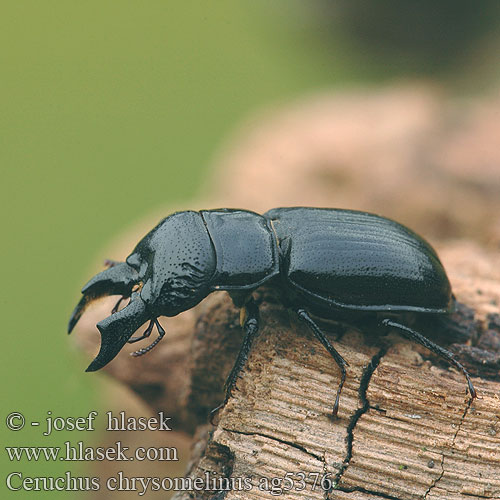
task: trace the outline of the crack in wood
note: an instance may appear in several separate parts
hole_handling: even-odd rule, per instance
[[[274,441],[290,446],[303,452],[323,463],[323,472],[327,475],[327,466],[324,454],[322,457],[310,452],[304,447],[295,443],[272,436],[256,432],[247,432],[233,429],[223,428],[224,431],[237,434],[251,436],[259,436]],[[399,497],[393,496],[385,493],[367,489],[362,487],[345,488],[334,486],[333,489],[347,493],[360,492],[391,500],[404,500]],[[375,370],[384,354],[381,350],[371,361],[367,368],[371,366],[375,359],[377,364],[371,367],[372,373]],[[329,491],[325,489],[325,500],[329,500]],[[365,398],[366,396],[366,388],[365,390]]]
[[[324,477],[327,477],[328,473],[328,471],[325,453],[323,455],[323,473]],[[324,500],[329,500],[329,490],[325,489],[323,493],[324,493]]]
[[[495,498],[497,499],[500,497],[494,497],[490,495],[483,495],[476,493],[462,492],[462,495],[466,496],[470,496],[472,498],[478,498],[491,499]]]
[[[325,459],[324,456],[320,456],[313,453],[308,450],[304,447],[296,443],[278,438],[278,437],[265,434],[257,432],[247,432],[234,429],[230,429],[223,427],[222,429],[230,433],[234,433],[242,435],[253,436],[258,436],[274,441],[287,445],[301,451],[314,458],[320,462],[325,463]]]
[[[346,493],[360,492],[363,493],[368,494],[382,498],[384,498],[390,500],[405,500],[401,498],[381,492],[371,490],[361,487],[345,488],[341,487],[337,487],[336,490]]]
[[[443,452],[441,455],[441,473],[438,478],[436,478],[426,491],[422,500],[426,500],[431,490],[435,488],[444,475],[445,471],[444,463],[445,459],[445,455]],[[468,402],[462,415],[456,431],[454,434],[450,448],[453,449],[456,439],[472,403],[472,398],[469,398]]]
[[[382,358],[387,353],[387,347],[383,346],[372,358],[369,364],[364,368],[360,383],[359,392],[359,398],[362,404],[352,416],[346,429],[347,433],[346,440],[347,448],[346,457],[341,468],[335,477],[334,483],[338,485],[350,463],[352,457],[353,451],[354,430],[358,421],[370,408],[370,404],[367,395],[368,387],[372,376],[376,369],[379,365]]]
[[[443,476],[445,471],[444,466],[444,454],[442,454],[441,457],[440,464],[441,468],[441,472],[439,476],[434,480],[424,494],[423,499],[424,500],[426,500],[430,492],[437,484],[441,479]]]

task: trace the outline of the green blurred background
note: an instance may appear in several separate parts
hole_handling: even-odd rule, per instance
[[[39,429],[28,426],[19,432],[6,431],[4,416],[18,410],[29,420],[44,421],[48,411],[61,416],[83,416],[100,404],[98,397],[102,374],[84,374],[87,362],[70,347],[65,331],[67,320],[90,269],[110,241],[146,214],[195,196],[210,173],[206,170],[218,146],[234,128],[254,111],[314,90],[360,82],[378,82],[402,75],[432,75],[449,84],[459,82],[474,86],[461,70],[449,69],[449,61],[475,59],[471,53],[460,50],[463,36],[439,53],[435,44],[427,54],[414,38],[404,46],[390,37],[375,45],[362,25],[377,26],[383,34],[396,22],[364,3],[357,13],[343,3],[311,2],[309,6],[289,0],[238,2],[229,1],[203,2],[57,0],[33,1],[4,2],[0,9],[0,147],[4,285],[2,293],[2,412],[1,433],[3,446],[60,445],[71,436],[67,432],[43,438]],[[2,474],[17,470],[28,476],[62,475],[68,468],[66,463],[36,462],[10,463],[2,449]],[[465,11],[463,26],[447,16],[438,30],[444,30],[448,20],[457,32],[470,25],[472,39],[481,31]],[[51,498],[55,493],[35,493],[38,497]],[[62,498],[75,498],[72,493],[60,493]],[[392,7],[383,1],[380,6],[392,12]],[[495,18],[485,10],[483,20]],[[84,470],[77,465],[75,475]]]

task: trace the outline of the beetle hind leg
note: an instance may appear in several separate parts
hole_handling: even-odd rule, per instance
[[[341,380],[338,387],[335,402],[332,409],[333,418],[337,416],[339,405],[339,401],[342,389],[346,379],[346,366],[348,366],[347,362],[336,350],[331,344],[325,335],[310,316],[308,312],[303,309],[297,309],[297,313],[300,320],[307,324],[307,325],[313,332],[316,337],[323,345],[334,359],[341,371]]]
[[[382,325],[386,327],[398,329],[404,336],[419,343],[428,349],[442,357],[461,371],[464,375],[467,381],[468,389],[471,396],[472,400],[476,398],[477,394],[470,378],[469,374],[463,365],[454,357],[453,353],[434,343],[418,332],[410,328],[391,319],[386,318],[381,321]]]
[[[224,385],[225,395],[223,402],[211,411],[209,419],[213,426],[215,416],[219,410],[223,408],[230,398],[240,373],[246,362],[254,339],[259,329],[258,318],[258,308],[253,299],[250,299],[241,310],[240,318],[240,322],[245,332],[245,336],[234,364],[228,376]]]

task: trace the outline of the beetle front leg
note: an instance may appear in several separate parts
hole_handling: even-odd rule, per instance
[[[134,343],[147,338],[151,335],[153,328],[155,324],[155,320],[151,320],[148,326],[142,335],[134,337],[131,337],[128,341],[128,343]]]
[[[240,323],[246,333],[236,360],[228,376],[224,385],[225,397],[222,403],[211,411],[210,416],[210,421],[213,426],[213,420],[218,411],[226,405],[232,394],[232,392],[240,373],[246,362],[254,339],[259,329],[258,316],[258,308],[253,299],[250,299],[241,310]]]
[[[472,400],[476,398],[477,394],[467,371],[463,365],[457,360],[451,352],[434,343],[418,332],[410,328],[391,319],[386,318],[381,321],[381,324],[386,327],[398,329],[404,336],[419,343],[428,349],[437,354],[458,368],[464,375],[467,381],[468,387]]]
[[[348,364],[344,359],[331,344],[325,335],[309,315],[308,312],[303,309],[297,309],[296,311],[300,320],[307,324],[317,338],[323,345],[334,359],[341,371],[341,380],[338,387],[335,402],[332,409],[332,413],[333,417],[336,417],[338,412],[340,395],[346,378],[346,367]]]
[[[140,349],[131,353],[131,356],[137,357],[145,354],[152,350],[162,339],[166,333],[160,324],[157,318],[151,320],[150,324],[144,333],[144,334],[138,337],[134,337],[128,341],[136,342],[143,339],[149,337],[152,331],[154,325],[156,325],[158,333],[158,337],[148,346]]]

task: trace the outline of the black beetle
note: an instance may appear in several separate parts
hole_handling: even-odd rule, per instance
[[[89,302],[104,295],[122,295],[111,315],[97,324],[102,337],[100,351],[86,371],[96,371],[113,359],[125,344],[143,340],[149,336],[156,324],[159,335],[152,344],[132,354],[141,355],[150,351],[166,333],[158,322],[158,316],[174,316],[193,307],[214,290],[227,290],[237,307],[243,308],[241,323],[245,331],[245,337],[234,365],[225,384],[225,400],[214,412],[228,401],[238,376],[245,363],[258,328],[258,308],[251,293],[265,282],[277,289],[284,305],[297,313],[332,356],[342,371],[332,415],[337,415],[340,394],[345,380],[347,363],[331,344],[311,316],[335,319],[369,317],[385,328],[396,328],[405,336],[418,342],[455,365],[465,375],[472,398],[477,396],[467,371],[449,352],[401,322],[403,313],[443,315],[452,312],[454,301],[449,281],[437,254],[427,242],[407,228],[387,218],[359,211],[321,208],[292,207],[273,209],[262,215],[246,210],[228,209],[177,212],[165,218],[139,242],[125,262],[110,262],[108,269],[96,275],[82,289],[83,296],[73,312],[67,329],[70,334]],[[132,337],[133,333],[149,319],[149,324],[142,336]],[[131,301],[119,311],[119,303],[129,296]]]

